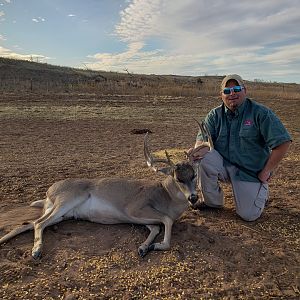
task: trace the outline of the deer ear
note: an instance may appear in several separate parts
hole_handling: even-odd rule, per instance
[[[164,167],[166,168],[161,168],[157,170],[157,171],[162,173],[166,175],[172,175],[172,174],[174,170],[174,168],[172,167]]]

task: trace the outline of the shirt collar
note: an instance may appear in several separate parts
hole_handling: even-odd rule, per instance
[[[241,105],[237,107],[237,109],[233,112],[230,110],[228,108],[225,104],[223,104],[225,108],[225,113],[228,117],[233,118],[235,118],[242,114],[245,108],[247,100],[247,97],[242,103]]]

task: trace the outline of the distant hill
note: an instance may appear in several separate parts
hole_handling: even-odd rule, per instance
[[[113,76],[113,73],[103,72],[98,72],[87,70],[78,69],[66,67],[57,66],[43,63],[40,63],[22,60],[9,59],[0,57],[0,80],[20,79],[25,80],[50,81],[54,81],[67,80],[71,81],[88,79],[97,77],[102,78],[102,76]]]
[[[136,74],[128,72],[123,73],[113,72],[97,71],[72,68],[28,61],[11,59],[0,57],[0,90],[10,92],[22,91],[35,92],[83,92],[109,94],[163,95],[178,96],[215,96],[219,95],[219,87],[223,76],[190,76],[168,75],[154,75]],[[254,82],[247,82],[247,86],[256,90],[266,90],[275,93],[299,92],[300,85],[292,84],[267,83],[262,81],[256,81]]]
[[[22,60],[11,59],[0,57],[0,79],[5,80],[14,78],[31,79],[42,80],[40,81],[49,80],[55,81],[60,80],[72,80],[85,79],[114,80],[138,78],[138,79],[142,78],[150,80],[154,78],[162,79],[162,77],[168,80],[173,79],[184,81],[191,81],[189,80],[201,81],[200,78],[208,77],[206,76],[202,76],[196,77],[190,76],[168,75],[152,75],[136,74],[127,72],[123,73],[100,71],[95,71],[87,69],[80,69],[68,67],[51,65],[52,64],[34,62]],[[208,76],[209,77],[221,80],[223,76]]]
[[[152,94],[156,92],[160,89],[168,94],[167,88],[183,89],[187,91],[204,85],[213,81],[221,81],[222,76],[202,76],[197,77],[189,76],[165,75],[150,75],[127,73],[96,71],[57,66],[42,63],[4,58],[0,57],[0,86],[5,90],[20,90],[53,91],[88,90],[92,92],[98,91],[107,92],[116,92],[121,93],[128,92],[135,93],[139,90],[143,89],[143,93],[148,93]]]

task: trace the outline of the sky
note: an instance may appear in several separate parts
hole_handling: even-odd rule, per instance
[[[0,0],[0,56],[14,58],[27,59],[57,65],[87,69],[145,74],[166,74],[200,76],[205,75],[223,75],[236,73],[248,80],[257,80],[300,83],[300,0],[242,0],[238,1],[226,0]]]

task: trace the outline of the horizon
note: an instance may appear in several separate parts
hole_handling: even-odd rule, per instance
[[[61,0],[29,0],[25,2],[20,0],[0,0],[0,57],[29,60],[58,66],[89,69],[97,71],[128,72],[138,74],[172,75],[183,76],[221,76],[232,73],[240,74],[247,81],[261,80],[267,82],[300,83],[300,36],[298,32],[300,25],[300,1],[288,0],[283,2],[278,0],[263,0],[255,7],[252,1],[246,0],[241,3],[227,2],[220,0],[211,2],[192,0],[187,1],[155,0],[151,1],[141,0],[105,0],[99,1]]]

